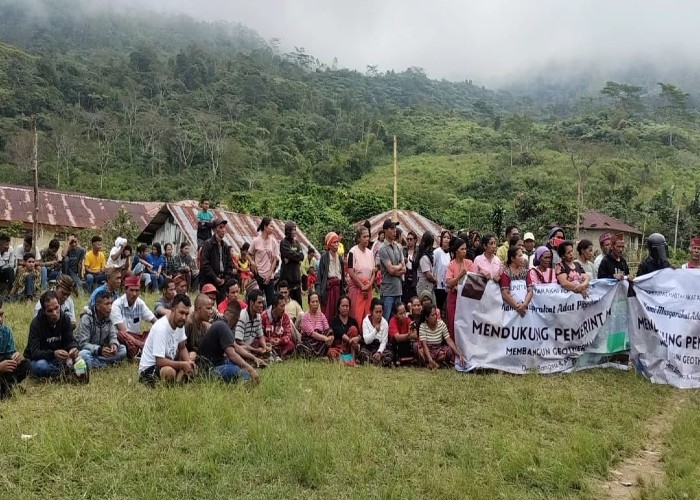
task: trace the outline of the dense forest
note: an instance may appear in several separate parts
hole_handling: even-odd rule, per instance
[[[301,47],[282,53],[279,39],[265,40],[248,27],[227,23],[207,23],[180,16],[130,15],[113,11],[88,9],[78,0],[0,1],[0,180],[24,185],[31,182],[31,122],[35,119],[39,131],[40,186],[129,200],[170,200],[209,197],[231,209],[295,220],[315,239],[330,227],[346,229],[354,222],[391,207],[391,157],[394,135],[398,136],[401,168],[399,206],[420,212],[446,226],[498,230],[514,220],[541,237],[552,224],[574,226],[578,209],[600,209],[648,232],[663,231],[672,242],[677,216],[679,223],[679,246],[684,248],[690,235],[700,231],[700,142],[696,98],[674,82],[660,81],[644,86],[610,80],[594,92],[556,94],[546,83],[528,94],[487,89],[471,81],[455,82],[430,79],[419,66],[399,72],[367,66],[365,73],[342,68],[336,61],[319,61]]]

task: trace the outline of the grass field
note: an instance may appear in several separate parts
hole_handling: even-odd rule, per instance
[[[186,386],[149,389],[138,383],[135,363],[93,373],[89,386],[82,386],[26,381],[26,392],[0,405],[0,498],[297,498],[458,498],[463,499],[598,498],[595,484],[608,477],[608,469],[643,445],[648,422],[660,413],[674,391],[667,387],[653,385],[633,373],[601,370],[558,376],[461,375],[447,370],[436,373],[414,369],[345,368],[327,363],[292,361],[263,370],[259,387],[230,386],[203,380]],[[687,492],[697,499],[700,402],[690,392],[691,403],[673,424],[666,461],[670,478],[668,486],[645,488],[644,495],[650,498],[669,498]],[[18,346],[24,348],[29,314],[27,306],[5,305],[7,323],[13,328]],[[21,434],[35,436],[22,441]]]

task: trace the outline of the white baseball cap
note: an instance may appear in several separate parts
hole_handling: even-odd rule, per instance
[[[525,234],[523,240],[524,241],[530,240],[535,241],[535,238],[533,233],[532,232],[528,232],[526,233]]]

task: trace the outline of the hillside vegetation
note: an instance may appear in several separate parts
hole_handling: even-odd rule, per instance
[[[225,23],[203,23],[184,17],[159,17],[88,9],[78,0],[30,3],[42,6],[41,13],[21,1],[0,3],[0,178],[7,183],[30,183],[31,123],[35,118],[39,131],[41,186],[115,198],[166,201],[205,195],[233,209],[295,220],[316,240],[330,227],[346,229],[354,222],[390,207],[392,136],[399,139],[401,208],[417,210],[446,226],[499,231],[513,220],[541,236],[553,224],[575,225],[576,211],[597,208],[649,232],[661,231],[672,239],[678,210],[680,247],[700,228],[700,140],[694,99],[679,87],[665,82],[646,88],[610,81],[595,94],[568,104],[566,115],[556,116],[547,93],[547,100],[486,89],[471,82],[433,81],[417,66],[398,73],[368,66],[365,74],[315,59],[300,46],[288,54],[279,51],[279,40],[265,40],[247,27]]]

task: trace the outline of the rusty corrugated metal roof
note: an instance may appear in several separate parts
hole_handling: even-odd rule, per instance
[[[96,198],[77,193],[40,189],[39,194],[40,205],[39,212],[39,224],[47,226],[64,227],[80,229],[101,229],[106,223],[114,218],[122,207],[131,215],[141,230],[145,228],[155,214],[160,210],[162,203],[147,202],[143,203],[122,201]],[[0,222],[5,221],[11,222],[17,221],[29,224],[33,223],[34,206],[33,201],[33,188],[24,186],[0,185]]]
[[[584,229],[611,231],[617,231],[641,235],[642,232],[618,219],[612,217],[600,212],[594,211],[587,211],[582,214],[583,221],[582,225]]]
[[[257,229],[262,217],[214,209],[210,210],[216,218],[227,220],[225,240],[236,253],[240,252],[240,247],[246,242],[250,243],[258,234]],[[175,222],[186,236],[192,246],[196,248],[197,219],[198,207],[189,205],[182,205],[178,203],[166,204],[163,210],[167,209],[173,217]],[[284,238],[284,226],[285,222],[277,219],[272,219],[271,225],[275,228],[273,235],[278,241]],[[297,240],[306,250],[309,246],[313,246],[297,225]]]
[[[420,239],[426,231],[430,231],[435,235],[437,240],[443,228],[434,222],[414,211],[402,210],[390,210],[374,216],[369,219],[371,226],[371,238],[375,239],[379,231],[382,230],[383,224],[386,219],[392,219],[394,222],[398,221],[404,235],[409,231],[413,231]],[[361,225],[364,221],[358,221],[356,225]]]

